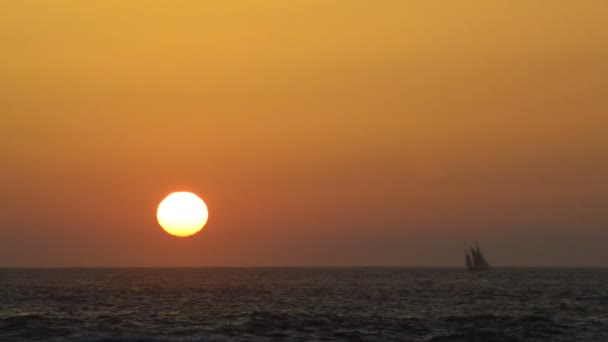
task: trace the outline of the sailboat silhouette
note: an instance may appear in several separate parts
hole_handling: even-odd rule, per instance
[[[467,271],[486,271],[492,268],[483,255],[480,249],[477,241],[475,241],[475,246],[468,249],[465,253],[465,259]]]

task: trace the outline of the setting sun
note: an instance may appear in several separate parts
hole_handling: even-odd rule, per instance
[[[185,237],[193,235],[202,229],[206,223],[208,218],[208,210],[206,205],[203,200],[196,195],[190,192],[174,192],[166,197],[158,206],[157,215],[157,219],[161,227],[167,232],[172,235],[180,237]]]

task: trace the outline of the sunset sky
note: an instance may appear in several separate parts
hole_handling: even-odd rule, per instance
[[[23,1],[2,1],[0,15],[0,266],[457,266],[464,265],[464,248],[476,237],[490,262],[498,266],[608,266],[608,2],[604,1],[304,1]],[[156,207],[169,192],[195,191],[209,206],[209,223],[199,234],[178,239],[165,233],[155,220]]]

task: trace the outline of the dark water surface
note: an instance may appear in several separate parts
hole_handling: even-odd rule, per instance
[[[0,269],[0,340],[114,341],[272,341],[277,340],[316,341],[536,341],[608,341],[608,269],[497,269],[487,273],[471,274],[461,269],[387,268],[176,268],[172,269]]]

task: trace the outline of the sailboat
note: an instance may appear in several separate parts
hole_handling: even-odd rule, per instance
[[[467,271],[486,271],[491,269],[491,267],[481,252],[477,241],[475,241],[475,247],[470,247],[465,253],[465,259]]]

